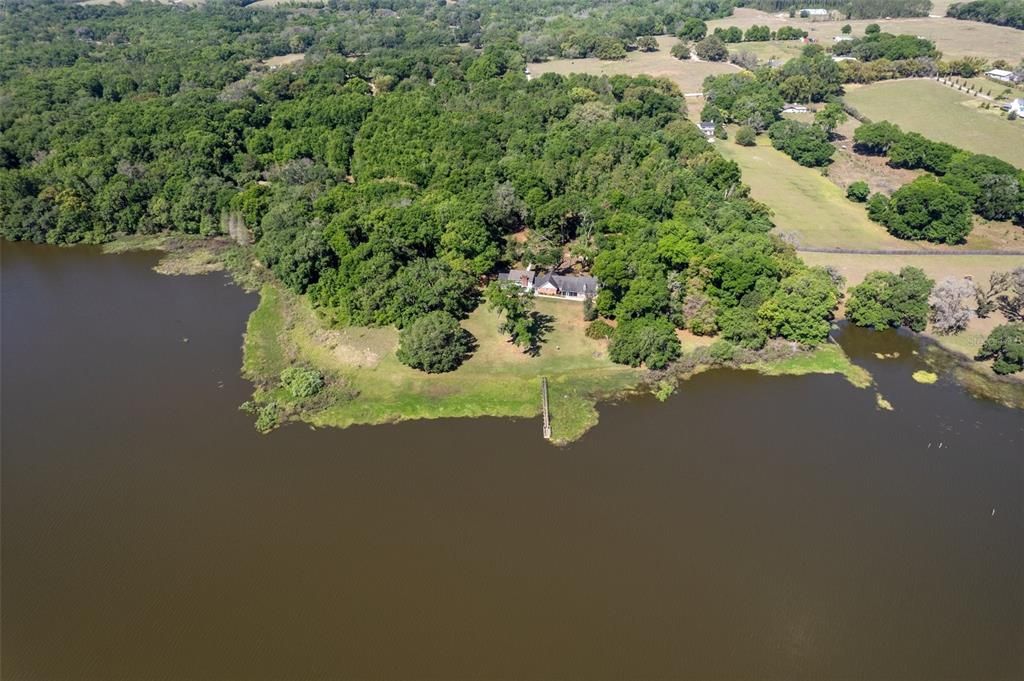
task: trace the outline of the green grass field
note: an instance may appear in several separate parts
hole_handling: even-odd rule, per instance
[[[550,72],[562,74],[579,73],[602,75],[627,75],[634,76],[644,74],[656,77],[665,77],[675,82],[683,93],[701,92],[704,79],[710,75],[739,72],[740,68],[727,63],[715,62],[696,62],[692,60],[678,60],[669,53],[670,47],[679,41],[675,37],[658,37],[659,51],[646,53],[636,51],[628,53],[626,59],[611,61],[605,61],[594,58],[578,59],[557,59],[535,64],[528,65],[531,74],[537,76]]]
[[[905,130],[917,132],[929,138],[949,143],[974,152],[996,156],[1020,168],[1024,168],[1024,121],[1008,121],[995,110],[979,110],[982,100],[929,80],[902,80],[876,83],[868,86],[848,87],[845,100],[874,121],[887,120],[899,125]]]
[[[892,237],[884,228],[868,219],[864,206],[846,200],[843,190],[815,169],[802,167],[787,156],[771,147],[766,137],[760,136],[756,147],[741,147],[731,140],[719,142],[715,145],[723,155],[739,164],[744,182],[750,186],[753,197],[769,206],[774,211],[774,221],[779,231],[794,235],[801,246],[817,248],[886,249],[912,249],[925,247]]]

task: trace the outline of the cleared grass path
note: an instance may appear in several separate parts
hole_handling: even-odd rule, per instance
[[[821,248],[861,250],[897,250],[922,251],[925,247],[899,240],[886,232],[884,228],[868,219],[863,205],[850,202],[840,188],[817,170],[803,167],[772,147],[766,138],[760,136],[756,147],[742,147],[729,140],[715,144],[723,155],[739,164],[744,182],[750,186],[753,197],[769,206],[774,211],[774,221],[780,231],[794,235],[800,248]]]

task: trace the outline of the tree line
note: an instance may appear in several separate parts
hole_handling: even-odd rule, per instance
[[[953,3],[947,9],[946,16],[956,19],[977,21],[1024,30],[1024,3],[1020,0],[975,0],[967,3]]]
[[[902,131],[897,125],[884,121],[861,124],[854,132],[854,149],[860,153],[887,156],[889,165],[898,168],[925,170],[929,173],[900,188],[889,198],[877,193],[868,200],[868,216],[885,225],[889,231],[900,238],[925,240],[954,244],[963,242],[972,229],[971,213],[988,220],[1009,220],[1024,227],[1024,172],[995,157],[968,152],[946,143],[930,140],[917,133]]]

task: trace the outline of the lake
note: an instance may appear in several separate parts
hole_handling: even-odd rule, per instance
[[[329,431],[293,424],[261,437],[239,407],[252,390],[239,374],[244,323],[258,301],[220,276],[166,277],[151,272],[157,254],[101,255],[98,250],[2,243],[2,259],[2,674],[9,680],[514,679],[785,679],[1016,680],[1024,678],[1024,414],[972,396],[946,377],[933,386],[915,383],[917,338],[845,328],[838,337],[855,362],[870,370],[894,411],[878,410],[873,393],[831,376],[765,378],[752,372],[716,370],[689,379],[665,404],[644,396],[601,407],[601,423],[571,447],[544,444],[539,420],[439,420]],[[895,351],[899,359],[877,359],[874,353]]]

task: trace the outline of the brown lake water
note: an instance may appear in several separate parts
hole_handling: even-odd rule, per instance
[[[103,256],[91,248],[65,249],[5,243],[2,247],[2,351],[0,404],[2,447],[2,678],[6,680],[534,679],[871,680],[1018,680],[1024,678],[1024,413],[974,398],[945,377],[933,386],[913,382],[915,338],[845,329],[839,338],[856,362],[871,370],[894,412],[878,411],[873,393],[828,376],[766,378],[749,372],[719,370],[696,376],[665,403],[643,397],[601,407],[601,424],[569,448],[544,445],[539,420],[448,420],[318,431],[296,424],[261,437],[238,407],[251,390],[239,374],[243,325],[257,301],[219,275],[171,278],[152,273],[155,254]],[[901,358],[879,361],[872,353],[895,350]]]

